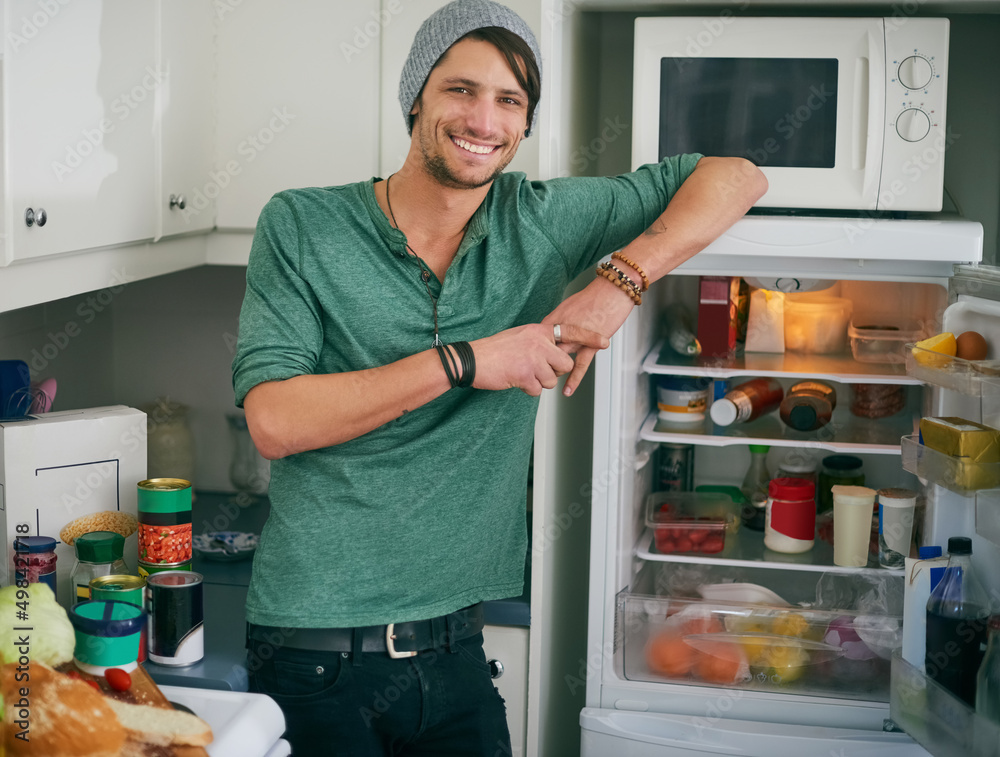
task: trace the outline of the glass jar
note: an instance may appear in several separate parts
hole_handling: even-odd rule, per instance
[[[123,559],[125,538],[121,534],[105,531],[96,531],[81,535],[74,540],[74,547],[77,561],[71,574],[72,604],[87,601],[91,598],[90,583],[92,579],[102,576],[114,574],[129,574],[129,570]]]
[[[143,405],[139,408],[147,414],[147,478],[178,478],[193,482],[195,471],[195,455],[193,435],[189,426],[188,417],[189,407],[162,396],[154,402]]]
[[[832,455],[823,458],[818,478],[817,509],[819,513],[830,512],[833,507],[833,496],[831,490],[833,485],[856,486],[863,486],[865,482],[865,475],[863,471],[863,463],[861,459],[852,455]]]
[[[57,590],[56,571],[57,556],[55,552],[56,539],[45,536],[18,536],[14,541],[14,573],[16,581],[25,581],[29,583],[44,583],[50,586],[55,595]]]

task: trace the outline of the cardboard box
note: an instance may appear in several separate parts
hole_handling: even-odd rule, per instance
[[[701,276],[699,284],[699,299],[697,329],[697,337],[702,349],[701,357],[729,359],[734,356],[737,338],[737,303],[740,281],[740,277],[712,276]]]
[[[75,563],[75,550],[61,541],[60,534],[64,527],[80,518],[108,511],[137,515],[137,483],[146,477],[146,415],[139,410],[119,405],[87,409],[54,412],[9,422],[0,422],[0,537],[2,564],[0,568],[0,586],[13,583],[13,541],[18,534],[49,536],[57,540],[57,599],[67,608],[72,602],[70,575]],[[137,568],[137,535],[133,533],[126,540],[124,558],[131,570]]]

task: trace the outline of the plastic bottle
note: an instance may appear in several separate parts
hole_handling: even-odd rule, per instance
[[[715,401],[711,406],[710,415],[713,422],[721,426],[727,426],[737,422],[748,422],[776,409],[784,398],[784,390],[779,382],[772,378],[757,378],[743,383],[735,387],[726,394],[724,398]]]
[[[927,607],[927,643],[925,657],[925,668],[927,675],[970,706],[975,707],[977,674],[982,662],[989,614],[989,602],[988,597],[971,569],[972,540],[966,537],[951,537],[948,542],[949,561],[943,577],[931,594]]]
[[[767,548],[776,552],[791,554],[798,554],[810,550],[814,545],[816,513],[814,483],[802,479],[787,478],[772,480],[769,485],[764,543]]]
[[[989,619],[988,628],[988,640],[987,649],[977,676],[975,707],[978,714],[1000,725],[1000,615],[995,615]]]
[[[748,503],[743,519],[746,526],[754,530],[763,531],[765,527],[766,507],[768,496],[768,487],[771,477],[767,467],[767,457],[770,447],[766,445],[749,445],[751,459],[740,489]]]
[[[833,410],[836,406],[836,391],[827,384],[817,381],[803,381],[792,386],[780,404],[779,415],[782,421],[791,428],[801,431],[811,431],[826,425],[831,419]]]

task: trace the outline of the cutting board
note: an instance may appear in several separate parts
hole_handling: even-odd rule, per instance
[[[93,676],[79,671],[74,664],[71,662],[58,667],[60,671],[65,673],[73,670],[79,673],[82,678],[96,681],[105,695],[122,701],[137,704],[145,704],[168,709],[174,709],[144,668],[140,665],[130,673],[132,684],[129,690],[122,692],[112,690],[103,676]],[[163,747],[143,744],[141,749],[129,753],[146,757],[208,757],[204,748],[187,746],[177,747]]]

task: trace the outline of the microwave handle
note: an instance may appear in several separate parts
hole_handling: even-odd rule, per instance
[[[855,80],[854,125],[854,138],[855,152],[852,158],[856,170],[862,171],[862,202],[864,207],[875,209],[877,205],[880,177],[880,169],[884,140],[884,99],[882,95],[885,85],[885,39],[880,27],[877,32],[869,31],[867,40],[868,52],[867,57],[861,57],[857,60]]]

